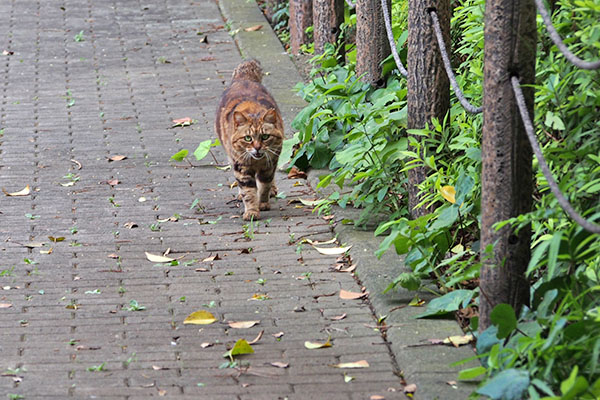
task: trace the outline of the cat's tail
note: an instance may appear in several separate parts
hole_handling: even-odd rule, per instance
[[[263,71],[259,61],[255,59],[249,59],[239,64],[235,69],[232,76],[232,80],[248,80],[260,83],[262,82]]]

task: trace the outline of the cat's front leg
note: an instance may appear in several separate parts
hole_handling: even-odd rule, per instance
[[[274,181],[274,176],[275,170],[260,171],[256,176],[257,180],[257,190],[260,203],[258,208],[261,210],[269,210],[270,208],[269,200],[272,190],[275,186]]]
[[[257,191],[257,183],[255,178],[249,175],[235,174],[238,185],[241,191],[242,199],[244,204],[245,210],[243,214],[243,219],[247,221],[252,220],[257,220],[260,218],[259,203],[259,197]]]

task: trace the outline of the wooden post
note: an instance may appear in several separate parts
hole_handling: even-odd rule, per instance
[[[423,129],[435,117],[442,121],[448,111],[450,91],[449,80],[444,69],[442,60],[433,29],[431,17],[428,10],[435,9],[437,13],[446,45],[449,45],[450,15],[450,0],[409,0],[408,30],[407,79],[407,129]],[[429,212],[424,207],[414,208],[420,201],[418,194],[418,185],[426,178],[426,166],[411,169],[408,174],[409,209],[413,218],[417,218]],[[420,140],[420,136],[413,136],[416,140]]]
[[[381,73],[382,73],[381,62],[390,55],[390,50],[383,21],[383,16],[381,2],[380,0],[356,0],[356,39],[357,57],[355,70],[357,75],[364,75],[361,79],[365,82],[378,85],[382,84]],[[388,2],[388,10],[390,7],[390,2]]]
[[[312,0],[289,0],[289,20],[290,42],[290,47],[293,54],[299,54],[301,45],[307,43],[307,38],[306,29],[312,25]]]
[[[517,232],[506,226],[497,232],[493,227],[494,223],[531,211],[533,181],[532,172],[532,152],[525,133],[515,101],[510,79],[515,74],[520,77],[522,84],[533,84],[535,80],[536,28],[536,12],[533,0],[488,0],[485,11],[484,84],[483,114],[484,120],[482,141],[481,256],[483,263],[480,279],[480,309],[479,330],[483,332],[490,324],[489,314],[495,305],[505,303],[512,305],[518,316],[522,305],[529,303],[529,284],[524,275],[530,256],[530,227],[525,227]],[[522,87],[530,115],[533,115],[533,88]],[[494,246],[490,255],[486,250],[488,246]]]
[[[328,43],[336,44],[341,33],[340,26],[344,19],[344,0],[313,0],[313,23],[314,29],[313,31],[315,54],[319,54],[323,53],[324,45]],[[345,47],[342,45],[338,51],[338,55],[343,63],[345,54]]]

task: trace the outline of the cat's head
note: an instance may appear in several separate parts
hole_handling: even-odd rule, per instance
[[[283,137],[283,133],[281,130],[281,125],[277,110],[272,108],[267,110],[262,110],[255,112],[251,112],[247,110],[238,111],[234,111],[233,116],[234,133],[232,137],[232,146],[234,150],[243,160],[250,161],[250,159],[259,160],[266,157],[269,160],[276,160],[279,154]]]

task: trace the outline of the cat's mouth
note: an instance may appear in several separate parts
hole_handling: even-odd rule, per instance
[[[257,160],[259,160],[265,157],[266,153],[262,152],[255,150],[257,151],[252,151],[248,152],[248,153],[252,159]]]

